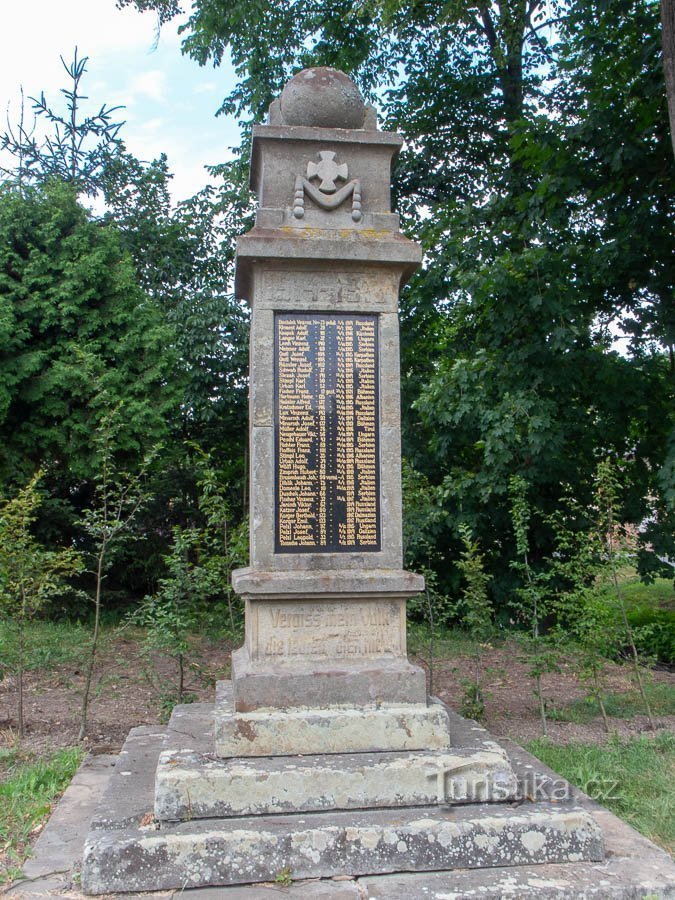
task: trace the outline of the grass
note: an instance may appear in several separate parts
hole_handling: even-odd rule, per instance
[[[596,700],[589,697],[575,700],[565,706],[549,710],[547,715],[555,721],[585,724],[599,717],[601,713]],[[608,716],[612,717],[628,719],[638,715],[644,715],[645,709],[638,691],[624,693],[609,693],[602,696]],[[675,715],[675,689],[668,683],[647,683],[644,688],[655,716]]]
[[[51,811],[53,804],[69,784],[83,757],[83,751],[79,748],[62,749],[43,759],[28,758],[17,746],[4,749],[0,748],[0,884],[11,881],[19,876],[21,866],[29,852],[29,844]]]
[[[91,630],[78,623],[60,623],[35,621],[26,625],[26,644],[29,649],[25,668],[31,670],[50,670],[60,665],[81,661],[91,638]],[[13,635],[11,629],[6,623],[0,622],[0,659],[13,659]],[[3,670],[0,666],[0,677]]]
[[[456,627],[450,628],[439,626],[434,636],[434,659],[452,659],[458,656],[464,656],[471,655],[474,651],[475,643],[465,631]],[[418,623],[408,622],[407,629],[407,644],[409,653],[427,658],[431,642],[431,631],[427,623]],[[494,643],[498,643],[503,639],[496,634]]]
[[[675,817],[672,812],[675,807],[675,735],[663,731],[653,738],[643,736],[625,740],[614,738],[604,745],[586,744],[557,745],[544,738],[531,741],[527,746],[532,753],[565,778],[605,806],[636,829],[671,853],[675,852]]]
[[[656,608],[672,608],[675,603],[675,588],[672,579],[656,578],[652,584],[642,583],[636,575],[623,581],[621,586],[623,594],[628,605],[641,606],[650,606]]]

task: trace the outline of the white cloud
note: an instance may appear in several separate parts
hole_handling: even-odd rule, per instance
[[[142,15],[132,9],[118,10],[112,0],[10,0],[2,5],[2,38],[0,42],[0,82],[11,98],[17,94],[21,83],[28,93],[46,92],[63,83],[64,74],[59,55],[69,62],[77,45],[80,56],[92,56],[91,71],[94,67],[94,60],[105,53],[113,54],[123,48],[141,51],[152,46],[155,29],[153,17]]]
[[[139,94],[157,103],[162,104],[166,102],[166,76],[164,72],[157,70],[150,70],[141,73],[133,77],[129,82],[126,89],[130,98]]]
[[[212,81],[203,82],[194,87],[194,93],[196,94],[211,93],[217,91],[219,87],[217,83]]]
[[[20,109],[20,88],[23,84],[27,97],[44,91],[49,105],[64,112],[64,98],[59,92],[69,81],[58,56],[70,61],[76,44],[80,56],[90,56],[82,89],[91,100],[84,112],[95,113],[102,104],[125,107],[113,115],[116,121],[126,120],[121,135],[131,153],[148,161],[166,152],[173,173],[172,192],[177,199],[192,194],[207,182],[203,164],[221,162],[228,154],[227,148],[238,143],[238,129],[234,119],[227,117],[213,118],[222,98],[231,91],[235,76],[227,62],[219,69],[201,69],[195,62],[181,56],[177,19],[164,27],[157,42],[156,17],[128,8],[117,10],[114,0],[0,0],[3,21],[0,31],[0,131],[4,131],[4,114],[10,102],[9,119],[16,123]]]

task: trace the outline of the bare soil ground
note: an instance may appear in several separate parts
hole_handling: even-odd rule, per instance
[[[163,683],[159,689],[151,684],[147,675],[148,664],[141,655],[139,640],[124,632],[110,636],[99,658],[90,711],[86,747],[95,753],[118,751],[131,727],[165,721],[171,704],[160,693],[171,694],[176,682],[175,663],[158,656],[152,666],[155,681],[159,675]],[[46,671],[36,671],[25,674],[26,751],[41,753],[76,744],[79,728],[79,715],[84,678],[83,665],[69,664]],[[537,706],[525,664],[519,660],[514,646],[508,642],[486,650],[483,664],[486,694],[485,726],[496,736],[506,736],[521,744],[541,734]],[[213,699],[215,681],[229,676],[229,657],[232,644],[198,639],[192,657],[194,664],[186,679],[186,688],[193,699],[203,701]],[[461,704],[462,680],[468,673],[468,658],[459,653],[453,657],[434,660],[433,693],[459,712]],[[543,677],[548,704],[558,710],[586,694],[570,666],[563,663],[561,672]],[[549,721],[549,737],[558,744],[573,741],[600,743],[606,739],[600,718],[585,723]],[[0,682],[0,748],[16,741],[16,682],[9,676]],[[646,717],[638,714],[632,718],[611,718],[611,727],[622,737],[650,730]],[[610,665],[607,688],[616,694],[632,690],[629,666]],[[669,683],[675,691],[675,674],[658,670],[651,675],[654,682]],[[658,727],[675,729],[675,716],[658,716]]]
[[[486,652],[482,667],[486,699],[485,717],[482,724],[497,737],[508,737],[521,745],[542,735],[542,731],[537,702],[525,663],[518,658],[518,652],[514,645],[508,642]],[[576,676],[571,664],[563,662],[559,673],[549,674],[542,677],[547,710],[562,710],[576,700],[583,700],[587,692]],[[434,662],[433,692],[451,708],[460,711],[463,679],[467,677],[467,657],[461,657],[453,660],[443,659]],[[590,722],[557,721],[549,717],[547,726],[548,736],[555,743],[602,743],[608,739],[599,716]],[[624,694],[635,691],[630,666],[609,664],[606,681],[608,693]],[[623,737],[651,731],[647,715],[637,715],[630,718],[609,717],[611,730]],[[652,682],[669,684],[675,692],[675,674],[664,671],[653,671],[648,676]],[[655,716],[658,729],[675,729],[675,715]]]

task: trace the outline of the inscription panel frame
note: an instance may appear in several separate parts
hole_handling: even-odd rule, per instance
[[[382,553],[381,491],[380,390],[380,355],[379,314],[328,310],[304,311],[274,310],[273,340],[274,474],[274,554],[327,554]],[[280,420],[280,365],[279,352],[280,338],[279,323],[283,321],[309,321],[315,323],[330,320],[355,323],[367,321],[372,323],[373,349],[372,381],[373,399],[373,440],[372,463],[374,467],[374,515],[375,541],[371,543],[345,543],[334,539],[320,543],[320,536],[315,543],[295,544],[290,545],[281,541],[281,509],[280,440],[281,433]],[[341,524],[346,515],[338,518],[337,497],[334,501],[332,519],[324,483],[325,511],[326,522],[330,521],[332,534],[339,534]],[[324,430],[328,441],[338,442],[338,415],[336,411],[333,431]],[[339,350],[336,337],[335,358],[335,371],[330,374],[337,380],[339,373]],[[358,499],[356,481],[354,481],[354,491],[350,500],[355,510]],[[356,409],[352,406],[352,434],[356,434]],[[321,511],[320,490],[315,499],[317,514]],[[316,396],[311,399],[318,405],[321,399],[320,389],[316,389]],[[355,379],[357,369],[352,361],[351,380]],[[352,453],[356,453],[356,438],[352,438]],[[318,359],[310,359],[319,372]],[[324,346],[324,369],[327,369],[326,351]],[[351,478],[358,480],[352,471]]]
[[[300,655],[287,638],[292,638],[295,643],[301,636],[312,640],[314,650],[309,655],[313,662],[333,662],[337,659],[345,661],[362,662],[375,659],[405,659],[407,655],[406,640],[406,600],[399,597],[367,598],[347,598],[333,597],[326,599],[297,599],[259,600],[247,603],[247,616],[246,647],[250,659],[282,666],[295,663]],[[341,611],[347,615],[351,621],[327,620]],[[299,613],[305,615],[307,620],[299,625],[289,620]],[[336,647],[339,642],[343,645],[341,650]]]

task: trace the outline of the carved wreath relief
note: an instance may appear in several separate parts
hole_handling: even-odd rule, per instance
[[[348,167],[346,163],[340,164],[336,162],[336,154],[332,151],[319,151],[320,162],[307,162],[307,176],[298,175],[295,182],[293,214],[298,219],[304,218],[305,193],[321,208],[327,211],[336,210],[350,195],[352,199],[352,208],[351,217],[354,222],[358,222],[362,219],[360,182],[356,178],[338,189],[336,181],[345,181],[348,177]],[[312,184],[311,180],[315,178],[321,180],[318,187]]]

